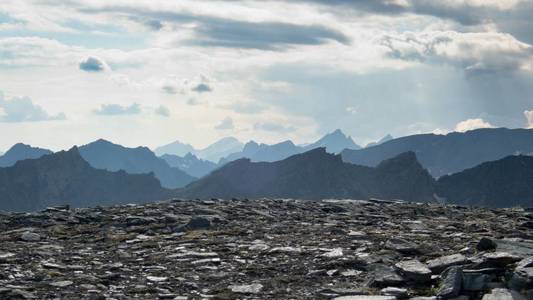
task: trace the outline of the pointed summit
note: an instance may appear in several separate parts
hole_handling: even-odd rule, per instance
[[[314,143],[309,145],[305,146],[305,150],[309,150],[320,147],[325,147],[327,152],[334,153],[339,153],[345,149],[352,149],[354,150],[362,148],[355,143],[351,137],[346,135],[342,130],[336,128],[336,130],[326,135]]]

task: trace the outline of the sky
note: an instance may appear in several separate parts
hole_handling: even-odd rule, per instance
[[[422,133],[440,134],[486,127],[533,127],[533,0],[355,0],[232,0],[228,1],[178,0],[1,0],[0,6],[0,150],[4,151],[17,141],[57,150],[103,138],[128,146],[157,146],[178,140],[201,148],[223,137],[233,136],[243,141],[254,140],[271,144],[289,139],[305,144],[339,128],[363,145],[387,135],[400,136]]]

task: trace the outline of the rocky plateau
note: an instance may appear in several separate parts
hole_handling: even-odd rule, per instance
[[[51,207],[35,213],[0,213],[0,299],[335,299],[339,300],[448,299],[533,299],[533,211],[521,208],[503,209],[488,209],[426,203],[374,200],[324,200],[320,201],[275,199],[248,200],[244,199],[191,201],[175,199],[151,204],[88,208]]]

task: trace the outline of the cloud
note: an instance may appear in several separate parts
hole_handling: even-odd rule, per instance
[[[167,117],[171,116],[170,115],[170,111],[167,107],[163,106],[159,106],[155,111],[156,114],[160,116]]]
[[[526,123],[527,121],[526,127],[529,128],[533,128],[533,111],[527,110],[524,111],[524,115],[526,118]]]
[[[350,113],[351,114],[357,114],[358,109],[356,109],[358,108],[353,106],[350,106],[346,107],[346,112]]]
[[[511,72],[530,69],[533,62],[533,47],[517,40],[511,34],[489,32],[471,33],[463,33],[452,31],[432,31],[430,32],[408,32],[398,35],[385,35],[381,40],[381,44],[387,48],[388,55],[399,60],[426,62],[437,64],[445,63],[463,69],[469,75],[504,72]]]
[[[454,131],[459,132],[464,132],[476,129],[485,128],[493,128],[494,126],[488,122],[487,122],[480,118],[475,118],[477,119],[469,119],[459,122],[456,126],[454,130]]]
[[[89,56],[83,60],[79,63],[79,69],[83,71],[93,73],[102,72],[108,70],[109,68],[106,63],[102,60],[96,57]]]
[[[204,47],[217,47],[251,49],[272,50],[280,51],[295,45],[318,45],[333,41],[344,44],[349,44],[349,38],[340,31],[320,25],[305,25],[271,21],[267,22],[252,22],[192,13],[146,9],[130,6],[109,6],[111,7],[85,9],[81,11],[88,13],[108,13],[112,12],[129,16],[132,21],[138,22],[144,26],[151,23],[160,24],[164,23],[173,25],[173,30],[177,31],[185,29],[193,31],[194,37],[186,40],[185,44]],[[155,29],[160,30],[158,25]]]
[[[215,129],[220,130],[229,130],[234,129],[234,125],[233,120],[231,117],[225,117],[227,118],[223,119],[221,123],[216,126],[215,125]]]
[[[32,122],[54,120],[65,120],[67,116],[63,113],[59,113],[55,115],[51,115],[44,110],[41,106],[34,104],[29,97],[14,97],[7,99],[1,91],[0,93],[0,122],[7,122],[11,123],[24,122]]]
[[[200,83],[198,84],[192,88],[192,91],[194,91],[198,93],[211,92],[212,90],[212,88],[206,83]]]
[[[296,128],[292,126],[284,126],[278,123],[270,122],[266,122],[262,123],[258,123],[254,124],[254,129],[257,130],[274,132],[285,133],[292,132],[296,131]]]
[[[103,104],[99,109],[95,109],[93,112],[94,114],[104,116],[127,115],[131,115],[140,114],[141,111],[140,106],[138,103],[134,103],[129,106],[124,106],[117,104]]]
[[[169,94],[173,95],[178,93],[179,92],[179,88],[174,84],[170,83],[165,83],[161,88],[163,92]]]

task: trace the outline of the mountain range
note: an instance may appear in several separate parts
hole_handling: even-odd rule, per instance
[[[0,210],[15,211],[33,211],[50,206],[67,204],[76,207],[86,207],[100,205],[107,205],[131,203],[139,203],[169,198],[172,192],[162,188],[159,182],[153,175],[143,174],[132,175],[123,171],[113,172],[92,168],[81,156],[77,148],[46,155],[36,159],[28,159],[16,162],[12,167],[0,168]]]
[[[313,148],[319,144],[300,146],[288,141],[273,145],[247,143],[241,151],[218,164],[197,157],[190,152],[183,157],[171,155],[158,157],[146,147],[129,148],[101,140],[73,149],[56,153],[22,144],[15,145],[0,158],[0,209],[13,209],[32,210],[59,203],[83,206],[122,203],[130,196],[133,202],[161,199],[165,197],[201,198],[222,197],[272,197],[313,199],[330,198],[349,198],[366,199],[375,198],[420,201],[441,201],[466,205],[498,207],[513,206],[533,207],[533,158],[524,154],[533,154],[533,129],[483,129],[445,135],[424,134],[398,138],[359,150],[345,150],[339,154],[330,153],[325,147]],[[339,131],[329,134],[347,141],[352,140]],[[128,184],[136,185],[130,189],[140,194],[134,197],[125,189]],[[331,145],[332,137],[324,143]],[[194,173],[193,177],[185,172]]]
[[[240,152],[234,153],[222,159],[219,163],[221,165],[242,158],[248,158],[253,162],[272,162],[282,160],[296,154],[302,153],[317,148],[325,148],[328,153],[339,153],[344,149],[360,149],[360,146],[355,143],[351,137],[347,136],[340,130],[335,130],[335,131],[326,135],[314,143],[306,145],[295,145],[292,141],[288,140],[280,143],[270,145],[261,143],[260,145],[254,141],[248,142]]]
[[[182,157],[190,153],[201,159],[217,162],[222,158],[233,153],[241,151],[244,145],[238,140],[232,137],[227,137],[219,140],[205,148],[201,149],[196,149],[192,146],[178,141],[156,148],[154,152],[158,157],[166,154],[174,155]]]
[[[510,155],[525,154],[533,153],[533,130],[526,129],[487,128],[468,131],[463,133],[453,132],[446,135],[426,134],[415,135],[397,138],[376,146],[355,150],[345,150],[341,153],[344,161],[359,165],[374,166],[387,159],[408,151],[415,152],[420,163],[435,177],[459,172],[466,169],[471,168],[484,162],[497,160]]]
[[[355,165],[343,162],[340,156],[328,153],[325,148],[317,148],[302,154],[298,154],[278,162],[253,162],[249,159],[242,159],[231,162],[207,176],[189,185],[178,192],[179,196],[189,198],[200,198],[219,197],[223,198],[240,197],[258,198],[263,197],[274,197],[312,199],[335,198],[348,198],[361,199],[378,198],[389,199],[393,198],[420,201],[433,201],[434,185],[434,179],[419,165],[413,152],[409,152],[383,162],[375,168]]]
[[[163,187],[172,189],[182,187],[196,179],[194,177],[186,173],[178,168],[172,167],[164,160],[156,156],[151,150],[146,147],[129,148],[118,145],[102,139],[101,139],[80,147],[79,151],[82,157],[93,167],[99,169],[104,169],[110,171],[114,171],[123,170],[130,174],[140,174],[153,172],[155,176],[161,183]]]

